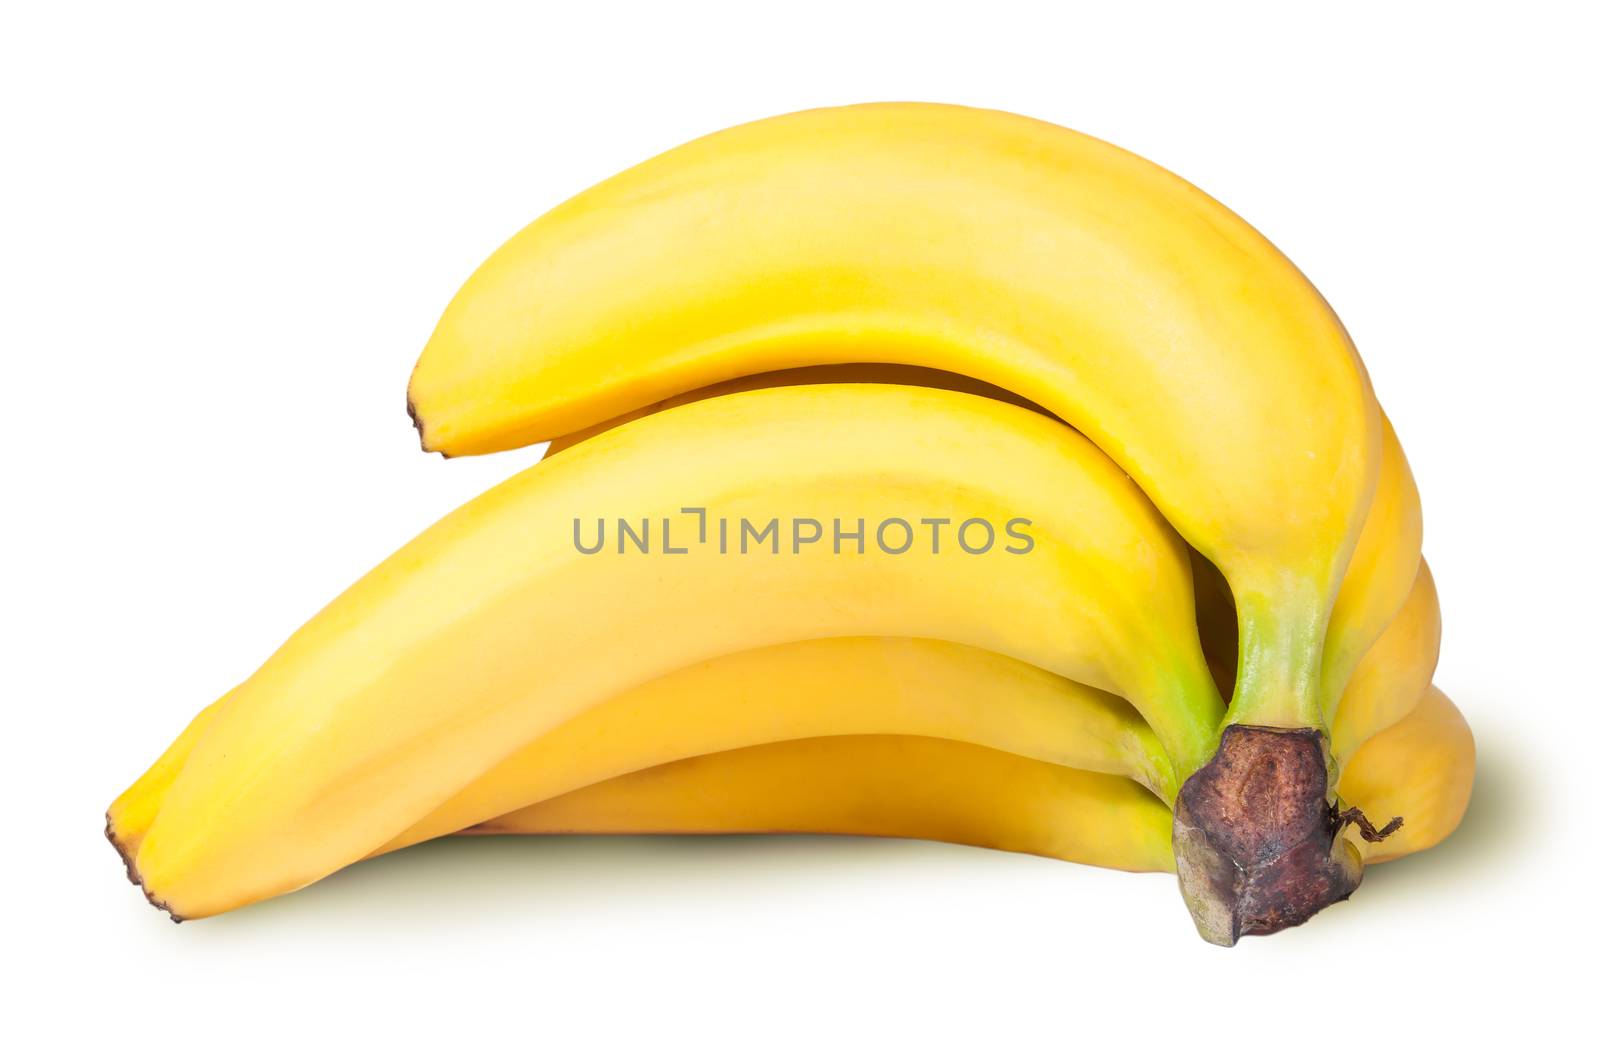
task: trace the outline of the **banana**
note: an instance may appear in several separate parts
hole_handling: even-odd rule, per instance
[[[957,741],[899,735],[860,735],[790,740],[675,761],[616,778],[499,817],[468,829],[471,834],[830,833],[925,838],[1041,855],[1133,871],[1172,871],[1171,811],[1146,790],[1124,778],[1064,767]]]
[[[805,738],[878,733],[950,739],[1060,765],[1131,778],[1170,805],[1178,787],[1167,755],[1144,720],[1122,699],[1006,657],[946,642],[888,638],[838,638],[763,647],[699,663],[646,683],[572,719],[520,749],[385,846],[383,852],[463,829],[500,813],[653,765],[719,751]]]
[[[700,756],[639,771],[497,817],[464,832],[472,834],[797,832],[902,836],[982,846],[1134,871],[1172,871],[1171,813],[1145,790],[1123,780],[954,741],[923,737],[873,735],[797,740]],[[1377,847],[1357,839],[1372,863],[1391,860],[1434,846],[1456,829],[1468,804],[1475,770],[1471,731],[1452,703],[1434,687],[1402,720],[1365,742],[1346,770],[1340,791],[1347,801],[1385,816],[1405,811],[1406,828]]]
[[[1327,708],[1327,725],[1354,669],[1405,602],[1421,562],[1422,522],[1420,496],[1407,459],[1389,419],[1381,413],[1383,432],[1378,479],[1374,497],[1335,602],[1326,635],[1321,674],[1321,704]],[[730,379],[667,398],[550,442],[546,455],[556,454],[615,426],[661,411],[716,396],[763,388],[812,383],[897,383],[961,391],[1019,404],[1043,413],[1047,412],[1016,395],[967,377],[922,367],[887,364],[844,364],[801,367]],[[1192,557],[1203,641],[1221,690],[1231,693],[1238,665],[1238,641],[1232,593],[1216,568],[1197,550]]]
[[[178,918],[205,916],[305,885],[385,845],[516,751],[586,709],[689,664],[762,646],[841,636],[896,636],[969,644],[1122,696],[1141,712],[1180,779],[1208,757],[1224,710],[1199,649],[1186,549],[1146,499],[1108,458],[1065,425],[1007,403],[948,391],[885,385],[816,385],[734,394],[631,422],[535,466],[445,518],[326,607],[233,694],[198,738],[135,849],[112,822],[111,834],[151,898]],[[1029,549],[969,551],[951,538],[966,520],[1006,532],[1022,519]],[[801,518],[859,519],[865,535],[836,554],[800,535]],[[718,551],[718,521],[765,531],[769,519],[791,522],[770,554],[761,538],[751,553]],[[591,521],[628,518],[632,531],[589,556],[578,532]],[[709,535],[697,541],[694,521],[675,523],[686,507],[703,507]],[[935,554],[921,524],[944,520],[944,551]],[[647,519],[654,528],[654,554],[638,550]]]
[[[1170,764],[1146,723],[1121,699],[998,655],[955,644],[918,639],[840,638],[758,648],[697,664],[651,681],[575,717],[505,759],[377,851],[390,851],[478,823],[503,808],[527,805],[642,768],[719,751],[811,737],[877,733],[949,739],[1068,767],[1131,777],[1171,804],[1176,787]],[[1403,610],[1363,659],[1339,705],[1332,732],[1337,759],[1343,764],[1373,735],[1396,723],[1427,689],[1439,650],[1439,608],[1434,582],[1424,561]],[[110,809],[107,829],[134,852],[192,748],[227,699],[220,699],[197,716],[167,751]],[[1233,622],[1224,585],[1197,560],[1196,585],[1213,603],[1209,610],[1197,606],[1207,647],[1226,646]],[[1387,801],[1373,819],[1406,814]]]
[[[1071,767],[1130,777],[1170,804],[1177,790],[1169,760],[1145,721],[1122,699],[1012,659],[957,644],[920,639],[838,638],[763,647],[706,661],[650,681],[576,717],[519,750],[379,850],[390,851],[475,824],[504,809],[529,804],[646,767],[711,752],[816,736],[882,733],[948,738]],[[192,749],[227,700],[222,698],[199,715],[148,772],[111,806],[108,830],[135,851]]]
[[[451,301],[414,370],[407,399],[425,448],[456,456],[551,440],[705,384],[789,366],[846,362],[905,362],[974,377],[1036,402],[1084,432],[1141,486],[1165,517],[1226,575],[1239,611],[1241,665],[1229,723],[1323,729],[1323,634],[1375,488],[1384,431],[1365,371],[1340,322],[1306,279],[1266,240],[1220,204],[1154,164],[1090,137],[1014,115],[950,106],[895,103],[809,111],[741,126],[679,147],[588,190],[535,221],[489,258]]]
[[[1122,700],[1008,658],[956,644],[916,639],[840,638],[765,647],[706,661],[643,684],[562,724],[510,756],[377,851],[386,852],[479,823],[504,808],[530,805],[631,771],[720,751],[808,738],[877,733],[940,738],[1087,771],[1123,775],[1138,782],[1171,805],[1176,788],[1170,765],[1147,724]],[[1428,687],[1439,648],[1438,599],[1425,562],[1403,610],[1362,661],[1334,719],[1333,744],[1341,763],[1416,705]],[[224,701],[219,700],[197,717],[165,754],[111,807],[109,829],[134,851],[190,751]],[[1387,798],[1371,816],[1383,820],[1406,812]],[[1216,637],[1231,625],[1231,614],[1220,610]],[[1417,833],[1413,822],[1398,849],[1407,850]],[[1366,769],[1365,778],[1381,780],[1382,775]]]
[[[997,655],[944,643],[889,639],[833,639],[753,650],[699,664],[653,681],[569,721],[515,753],[379,850],[390,851],[490,819],[495,810],[526,805],[631,771],[723,750],[808,738],[877,733],[953,740],[1075,769],[1122,775],[1138,782],[1171,806],[1176,786],[1159,745],[1143,720],[1121,700]],[[1438,655],[1438,601],[1425,564],[1400,615],[1363,659],[1336,716],[1332,744],[1345,756],[1412,710],[1428,687]]]

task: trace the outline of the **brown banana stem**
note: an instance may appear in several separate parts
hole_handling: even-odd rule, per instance
[[[1183,784],[1175,810],[1173,840],[1180,887],[1202,938],[1229,947],[1245,935],[1269,934],[1303,923],[1323,908],[1348,898],[1360,884],[1363,867],[1357,848],[1342,837],[1345,827],[1353,822],[1369,842],[1381,841],[1402,825],[1399,816],[1379,831],[1359,809],[1340,810],[1331,787],[1327,738],[1315,728],[1282,728],[1235,724],[1225,728],[1217,754]]]

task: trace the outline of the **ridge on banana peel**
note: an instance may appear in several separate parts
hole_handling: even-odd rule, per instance
[[[1378,484],[1386,431],[1363,365],[1342,325],[1312,285],[1259,233],[1197,189],[1151,163],[1098,140],[1022,116],[938,104],[880,104],[800,112],[724,130],[664,153],[581,193],[539,218],[494,253],[452,299],[414,370],[406,397],[425,449],[456,456],[506,449],[577,432],[682,392],[734,377],[810,364],[898,361],[962,374],[1021,395],[1080,429],[1134,479],[1182,536],[1216,564],[1232,588],[1240,632],[1239,667],[1221,745],[1231,753],[1196,786],[1232,794],[1231,802],[1182,801],[1178,815],[1197,860],[1209,863],[1237,820],[1312,822],[1333,812],[1325,707],[1359,657],[1359,642],[1329,654],[1323,638]],[[1249,765],[1232,757],[1238,742],[1302,769],[1279,779],[1284,807],[1235,808]],[[1219,894],[1185,864],[1180,879],[1192,910],[1239,903],[1263,868],[1244,866]],[[1338,898],[1353,874],[1337,857],[1309,874],[1294,919]],[[1411,573],[1384,585],[1402,598]],[[1241,915],[1253,927],[1274,916]]]
[[[1181,777],[1208,758],[1223,708],[1198,644],[1187,549],[1119,468],[1067,426],[1010,404],[948,391],[887,385],[816,385],[731,395],[643,418],[539,464],[455,511],[326,606],[228,699],[200,734],[137,844],[111,827],[133,875],[153,899],[180,919],[209,915],[306,885],[386,844],[520,748],[587,708],[688,664],[765,645],[847,635],[916,637],[973,645],[1124,697],[1142,713]],[[953,521],[1028,519],[1032,550],[929,553],[926,541],[905,552],[717,554],[708,547],[680,556],[578,552],[571,539],[574,519],[677,517],[685,506],[705,506],[712,521],[834,514],[857,516],[870,528],[901,515]]]
[[[1128,780],[1044,762],[953,740],[902,735],[864,735],[799,739],[676,760],[612,779],[495,818],[462,832],[468,834],[620,834],[829,833],[923,838],[1033,854],[1131,871],[1174,871],[1171,810]],[[1371,864],[1396,859],[1440,843],[1460,823],[1470,796],[1475,766],[1472,736],[1458,710],[1434,687],[1398,722],[1368,740],[1352,760],[1339,789],[1344,799],[1384,815],[1406,809],[1408,829],[1371,854]]]

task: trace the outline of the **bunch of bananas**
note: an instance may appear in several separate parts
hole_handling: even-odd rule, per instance
[[[1309,282],[1260,235],[1215,201],[1153,164],[1092,138],[1019,116],[950,106],[899,104],[817,110],[758,122],[688,143],[590,189],[540,218],[497,251],[453,298],[414,371],[407,400],[425,449],[457,457],[552,441],[545,459],[442,519],[320,611],[247,680],[204,711],[108,812],[108,834],[151,901],[179,919],[207,916],[302,887],[362,858],[453,832],[842,832],[939,838],[1133,870],[1175,871],[1201,935],[1220,944],[1294,925],[1356,889],[1363,864],[1432,846],[1460,821],[1472,783],[1473,740],[1458,711],[1430,684],[1439,645],[1438,599],[1421,551],[1420,502],[1405,458],[1345,330]]]

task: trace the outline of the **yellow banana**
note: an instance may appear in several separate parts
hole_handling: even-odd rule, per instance
[[[528,804],[633,770],[713,752],[794,739],[875,733],[949,739],[1077,769],[1129,776],[1171,805],[1176,790],[1154,736],[1140,718],[1120,700],[1002,657],[965,647],[911,640],[834,639],[754,650],[705,662],[653,681],[579,716],[520,750],[385,846],[387,852],[489,819],[494,810]],[[1403,610],[1362,661],[1341,705],[1333,732],[1334,746],[1346,756],[1409,711],[1427,689],[1438,654],[1437,597],[1425,565]]]
[[[950,739],[1078,769],[1128,776],[1171,803],[1176,783],[1149,726],[1120,699],[1010,659],[956,644],[914,639],[842,638],[764,647],[696,664],[642,685],[555,728],[506,759],[378,851],[389,851],[477,823],[503,808],[529,804],[645,767],[718,751],[809,737],[878,733]],[[1396,723],[1426,690],[1438,655],[1438,603],[1431,576],[1424,563],[1404,609],[1361,662],[1335,717],[1332,743],[1343,763],[1374,734]],[[198,737],[219,710],[221,700],[206,709],[143,777],[111,807],[111,830],[134,851]],[[1406,812],[1390,801],[1371,817],[1384,820]],[[1415,833],[1411,825],[1398,847],[1410,847]]]
[[[540,218],[491,256],[450,303],[414,371],[407,396],[426,448],[458,456],[548,440],[715,381],[804,364],[899,361],[959,373],[1024,396],[1076,426],[1126,470],[1184,537],[1218,565],[1233,589],[1241,627],[1241,667],[1230,722],[1323,729],[1320,674],[1325,627],[1374,489],[1383,429],[1365,372],[1339,321],[1304,277],[1260,235],[1221,205],[1154,164],[1079,133],[1013,115],[950,106],[889,104],[810,111],[741,126],[684,145],[592,188]]]
[[[465,828],[500,813],[653,765],[718,751],[804,738],[867,734],[894,734],[956,740],[1065,766],[1132,778],[1170,805],[1178,786],[1166,754],[1143,719],[1122,699],[1006,657],[947,642],[888,638],[838,638],[763,647],[703,662],[650,681],[576,717],[522,748],[382,848],[388,851]]]
[[[898,638],[835,638],[756,648],[691,666],[650,681],[568,721],[507,758],[381,849],[387,851],[461,829],[498,813],[657,764],[706,753],[807,737],[880,733],[948,738],[1071,767],[1131,777],[1171,804],[1177,784],[1166,754],[1143,719],[1124,700],[1012,659],[954,643]],[[222,699],[202,712],[142,778],[112,805],[108,819],[110,831],[134,852],[197,740],[220,710]]]
[[[879,385],[827,385],[757,391],[698,403],[627,424],[528,470],[441,521],[325,608],[234,693],[199,737],[136,849],[112,827],[112,834],[151,897],[178,917],[204,916],[304,885],[386,844],[519,749],[587,708],[688,664],[761,646],[835,636],[900,636],[966,643],[1126,697],[1146,718],[1181,776],[1207,757],[1223,710],[1198,646],[1186,549],[1148,502],[1104,455],[1064,425],[1007,403],[940,390]],[[942,554],[916,529],[903,553],[867,540],[860,552],[802,549],[798,530],[781,552],[718,552],[716,522],[725,518],[735,530],[815,515],[859,520],[866,530],[947,520]],[[641,553],[616,538],[592,557],[575,549],[575,526],[603,518],[653,523],[657,553]],[[949,538],[964,520],[1002,529],[1024,519],[1030,550],[969,552]],[[663,557],[664,524],[687,507],[704,507],[712,532],[697,544],[691,523],[672,524],[682,553]]]
[[[1169,764],[1147,724],[1122,700],[1013,660],[961,645],[917,639],[842,638],[764,647],[696,664],[642,685],[553,729],[503,761],[380,849],[385,852],[478,823],[504,808],[525,805],[646,767],[712,752],[808,737],[877,733],[944,738],[1070,767],[1133,777],[1170,804],[1176,787]],[[1439,650],[1438,600],[1425,562],[1404,608],[1361,662],[1334,717],[1333,746],[1342,764],[1373,735],[1395,723],[1426,691]],[[135,851],[192,748],[226,699],[206,708],[157,762],[110,808],[109,827],[129,851]],[[1231,612],[1218,605],[1207,619],[1212,643],[1224,643],[1232,625]],[[1388,801],[1373,819],[1405,814]],[[1197,588],[1219,586],[1197,569]],[[1413,826],[1408,826],[1400,849],[1412,845]]]
[[[969,844],[1135,871],[1173,870],[1170,810],[1126,780],[1049,764],[960,742],[922,737],[875,735],[797,740],[700,756],[643,770],[503,815],[468,830],[467,834],[799,832],[903,836]],[[1401,721],[1366,742],[1351,761],[1340,787],[1345,800],[1385,816],[1405,811],[1406,828],[1377,846],[1358,841],[1372,862],[1390,860],[1434,846],[1456,828],[1468,802],[1475,768],[1471,731],[1449,700],[1435,688]]]
[[[827,833],[914,837],[1031,853],[1133,871],[1172,871],[1171,811],[1145,789],[1124,778],[1070,768],[951,740],[898,735],[858,735],[794,740],[704,755],[648,768],[512,812],[468,829],[472,834]]]
[[[1376,492],[1343,580],[1328,626],[1321,673],[1321,703],[1328,711],[1328,725],[1353,670],[1407,599],[1421,559],[1422,523],[1420,497],[1405,454],[1387,417],[1382,417],[1383,435]],[[887,364],[842,364],[804,367],[730,379],[667,398],[550,442],[547,455],[558,453],[605,430],[652,413],[712,397],[762,388],[812,383],[882,382],[945,388],[1013,402],[1046,412],[1020,397],[971,378],[923,367]],[[1206,651],[1223,692],[1231,692],[1238,663],[1236,612],[1231,593],[1217,569],[1198,552],[1192,559]]]

